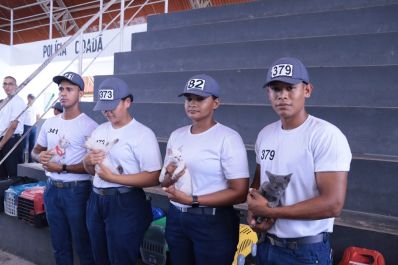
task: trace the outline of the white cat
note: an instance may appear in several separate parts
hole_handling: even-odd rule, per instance
[[[70,145],[70,143],[66,138],[65,136],[62,136],[59,140],[57,145],[50,151],[52,155],[50,162],[55,162],[53,163],[61,164],[61,161],[64,157],[66,152],[66,148]]]
[[[160,174],[159,179],[161,185],[166,187],[174,184],[177,189],[189,195],[192,195],[192,180],[188,170],[183,159],[182,155],[181,148],[176,149],[167,149],[167,157],[164,165]],[[166,168],[170,164],[174,164],[176,167],[171,177]],[[180,174],[185,170],[184,174],[181,177]]]
[[[106,155],[105,158],[102,163],[108,168],[113,172],[111,173],[122,174],[124,169],[120,166],[116,167],[112,164],[107,155],[111,148],[117,143],[118,143],[119,139],[115,139],[110,142],[106,142],[105,144],[96,141],[92,138],[91,137],[87,137],[85,143],[85,147],[90,150],[99,150],[104,151]],[[99,164],[95,165],[96,176],[98,176],[97,172],[99,171]]]

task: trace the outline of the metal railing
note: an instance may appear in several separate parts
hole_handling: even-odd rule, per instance
[[[62,3],[62,0],[47,0],[41,1],[37,0],[37,2],[13,8],[10,8],[0,4],[0,9],[3,9],[7,12],[9,12],[9,17],[0,16],[0,20],[6,23],[0,23],[0,31],[9,33],[10,37],[9,45],[14,45],[14,34],[17,33],[40,28],[48,27],[48,39],[52,39],[53,27],[58,28],[56,24],[65,24],[84,19],[90,18],[99,12],[98,26],[92,28],[91,31],[101,31],[103,26],[103,15],[119,12],[123,15],[125,11],[131,10],[142,7],[144,5],[149,5],[164,4],[164,13],[168,13],[168,0],[152,0],[143,4],[136,4],[123,7],[126,1],[116,0],[114,4],[120,3],[120,8],[115,7],[111,7],[107,10],[103,10],[104,0],[98,0],[90,1],[66,7],[67,6],[54,6],[54,1]],[[44,12],[36,12],[32,15],[15,18],[15,13],[23,9],[35,7],[36,6],[41,6]],[[85,10],[85,15],[63,16],[65,12],[72,13],[77,13]],[[114,28],[130,25],[122,22],[114,25]],[[40,21],[40,24],[32,26],[32,22],[37,22]],[[58,30],[62,37],[67,35],[63,34]],[[15,29],[15,26],[20,26],[19,29]],[[49,3],[49,8],[45,8]]]
[[[128,20],[126,24],[124,20],[124,11],[133,6],[134,0],[132,0],[125,6],[125,1],[115,0],[110,0],[104,7],[101,0],[100,3],[101,7],[99,11],[95,14],[72,36],[54,53],[45,60],[27,79],[18,86],[15,95],[17,94],[47,66],[51,63],[51,61],[78,37],[80,37],[80,48],[79,52],[61,72],[62,73],[77,59],[79,59],[79,74],[83,74],[93,63],[103,51],[107,49],[110,44],[120,35],[120,50],[123,51],[123,34],[124,24],[128,25],[147,4],[164,3],[165,7],[165,12],[168,12],[168,0],[158,0],[160,1],[147,0],[142,4],[134,6],[139,8],[137,10]],[[106,31],[119,16],[120,18],[120,29],[101,51],[95,56],[84,70],[82,69],[83,45],[82,39],[84,31],[96,20],[99,19],[101,26],[96,37],[100,36],[105,29]],[[121,2],[120,11],[105,27],[102,27],[102,15],[109,10],[112,5],[117,2]],[[30,132],[30,131],[44,116],[58,100],[57,96],[51,103],[49,108],[41,115],[39,120],[26,132],[22,136],[8,153],[4,156],[0,162],[0,166]],[[52,83],[51,81],[46,87],[42,89],[32,103],[33,104],[50,86]],[[9,103],[11,98],[6,97],[0,104],[0,110]],[[17,120],[25,113],[29,106],[27,106],[17,117],[15,120]],[[11,30],[13,27],[13,21],[10,22]],[[13,12],[11,9],[11,19]],[[47,1],[36,3],[39,4]],[[0,7],[7,8],[1,5]]]

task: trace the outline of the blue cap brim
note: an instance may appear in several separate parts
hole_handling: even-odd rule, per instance
[[[97,101],[96,105],[94,106],[93,111],[105,111],[114,110],[116,108],[120,101],[120,99],[116,100],[114,100],[108,101],[104,100],[100,101],[102,100]]]
[[[293,85],[299,84],[299,83],[303,82],[307,83],[306,82],[300,79],[296,79],[288,77],[277,77],[273,79],[272,79],[266,83],[263,87],[264,88],[270,84],[272,82],[278,81]]]
[[[185,92],[178,95],[178,97],[189,95],[195,95],[203,97],[207,97],[212,96],[214,95],[201,91],[197,91],[191,90],[189,92]]]

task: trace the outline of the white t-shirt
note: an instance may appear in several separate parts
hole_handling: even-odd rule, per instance
[[[31,126],[33,126],[35,124],[36,120],[36,116],[38,113],[38,112],[35,106],[31,105],[26,111],[25,114],[24,125]]]
[[[12,98],[0,111],[0,136],[4,136],[5,133],[10,124],[10,122],[15,121],[18,116],[18,115],[22,113],[26,107],[26,105],[22,98],[17,95],[16,95],[12,97]],[[25,113],[18,118],[18,124],[14,134],[23,134],[24,127],[24,123]]]
[[[57,146],[61,138],[65,137],[70,144],[66,148],[65,153],[61,158],[60,163],[62,164],[71,165],[81,163],[87,151],[84,145],[86,136],[87,138],[98,125],[97,123],[85,114],[82,113],[74,119],[68,120],[63,119],[63,115],[58,115],[54,117],[47,119],[43,124],[37,139],[37,144],[43,147],[47,147],[47,150],[52,150]],[[65,181],[90,180],[91,176],[88,174],[64,173],[46,172],[46,175],[52,179]]]
[[[107,155],[110,161],[115,168],[120,168],[123,170],[123,174],[133,174],[145,171],[150,172],[160,170],[162,166],[161,156],[159,146],[155,135],[152,130],[136,120],[134,119],[122,128],[113,128],[110,122],[102,123],[91,135],[94,141],[101,143],[109,143],[116,139],[120,140],[110,149]],[[96,175],[93,181],[93,185],[98,188],[120,187],[122,185],[105,181]]]
[[[283,206],[288,206],[315,197],[319,195],[315,176],[315,172],[338,171],[349,171],[352,156],[349,145],[346,138],[343,134],[337,127],[326,121],[309,115],[307,119],[303,124],[296,128],[291,130],[282,130],[281,120],[271,124],[262,129],[259,134],[255,145],[256,161],[261,167],[261,183],[268,180],[266,171],[279,175],[286,175],[292,173],[290,181],[281,200]],[[316,235],[322,232],[333,232],[334,217],[318,220],[298,220],[278,219],[274,225],[268,232],[282,238],[292,238]]]
[[[180,128],[174,131],[171,135],[168,141],[167,148],[176,149],[181,148],[182,156],[188,170],[192,178],[192,190],[194,195],[204,195],[223,190],[228,188],[227,180],[245,178],[249,178],[247,155],[245,147],[241,137],[236,131],[219,123],[217,123],[206,131],[198,134],[191,134],[191,125]],[[188,206],[173,202],[171,203],[184,207]]]

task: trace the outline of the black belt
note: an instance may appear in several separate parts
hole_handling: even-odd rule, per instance
[[[9,138],[21,137],[21,134],[14,134]],[[0,139],[1,139],[5,136],[4,135],[0,137]]]
[[[274,235],[270,234],[266,234],[265,236],[265,240],[271,244],[271,245],[286,248],[292,249],[293,250],[299,248],[301,244],[302,245],[318,243],[325,241],[327,241],[329,237],[329,233],[324,232],[314,236],[303,237],[297,238],[280,238]]]
[[[104,196],[109,196],[118,194],[122,194],[131,192],[131,191],[136,188],[122,186],[124,187],[105,188],[99,188],[93,187],[93,190],[96,194]]]
[[[89,180],[76,181],[72,181],[66,182],[58,180],[54,180],[50,178],[49,177],[48,181],[51,185],[57,188],[70,188],[80,186],[86,186],[87,184],[91,184],[91,181]]]
[[[201,215],[216,215],[216,212],[220,210],[221,208],[203,207],[199,207],[195,208],[191,207],[181,207],[174,205],[173,206],[181,212],[186,213],[196,214]]]

